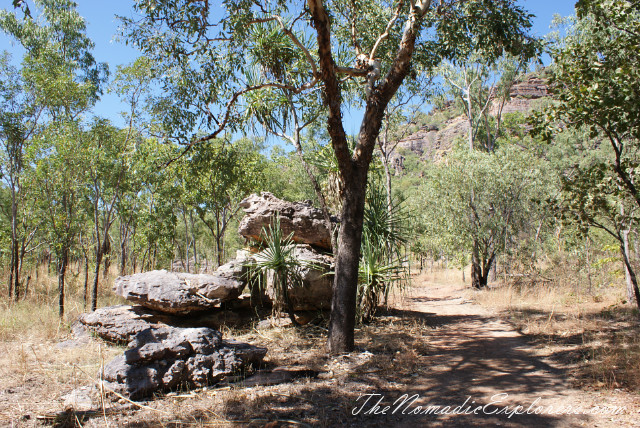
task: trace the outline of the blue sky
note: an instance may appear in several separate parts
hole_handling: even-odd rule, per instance
[[[113,74],[117,65],[129,63],[136,58],[137,53],[134,49],[114,40],[119,23],[115,15],[132,16],[132,0],[77,0],[79,12],[87,21],[88,35],[96,45],[94,53],[97,60],[108,63]],[[573,15],[575,1],[569,0],[520,0],[519,3],[536,16],[533,31],[534,35],[541,36],[547,34],[554,14],[564,16]],[[112,119],[115,123],[120,124],[118,113],[123,109],[116,96],[106,94],[95,108],[95,114]],[[353,134],[357,133],[356,123],[359,123],[358,112],[353,112],[351,116],[346,114],[347,133]],[[12,52],[8,39],[0,35],[0,50],[8,49]],[[11,8],[11,0],[3,0],[4,7]]]

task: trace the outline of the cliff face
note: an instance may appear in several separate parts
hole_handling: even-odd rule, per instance
[[[441,126],[428,125],[416,132],[404,138],[398,143],[396,152],[404,150],[416,153],[423,159],[437,160],[445,153],[451,150],[454,141],[458,138],[466,138],[469,127],[466,117],[462,115],[448,120]],[[517,113],[527,113],[531,111],[534,101],[551,95],[546,81],[538,75],[532,74],[526,76],[520,81],[513,85],[510,92],[510,98],[503,107],[502,114]],[[392,159],[397,169],[402,166],[402,156],[398,154]],[[490,110],[491,114],[496,114],[498,109],[497,105],[493,105]]]

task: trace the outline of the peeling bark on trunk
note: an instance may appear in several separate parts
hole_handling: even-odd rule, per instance
[[[473,288],[478,289],[482,288],[481,275],[482,277],[481,266],[478,251],[475,244],[472,252],[471,271],[471,279],[472,283],[471,284]]]
[[[488,278],[495,260],[495,252],[487,257],[484,253],[481,257],[477,242],[474,243],[472,253],[472,262],[471,269],[472,287],[476,289],[481,289],[487,287],[488,283]]]

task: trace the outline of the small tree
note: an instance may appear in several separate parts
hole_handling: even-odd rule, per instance
[[[424,207],[420,221],[425,227],[421,232],[430,246],[432,254],[452,258],[466,265],[470,252],[478,276],[472,279],[472,285],[476,288],[486,287],[490,266],[499,255],[515,250],[515,246],[523,244],[527,237],[533,238],[539,214],[537,202],[544,199],[547,187],[542,164],[529,154],[517,148],[506,146],[490,153],[457,148],[444,161],[429,168],[423,185],[416,196],[420,206]],[[470,194],[476,195],[473,200],[468,199]]]

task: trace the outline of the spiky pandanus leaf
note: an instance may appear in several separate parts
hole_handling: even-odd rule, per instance
[[[293,324],[297,325],[291,303],[288,294],[289,288],[300,286],[302,281],[299,274],[302,264],[295,256],[295,245],[293,241],[293,232],[284,238],[280,223],[279,213],[273,216],[272,224],[262,230],[262,241],[265,248],[255,256],[255,261],[251,266],[251,276],[257,279],[257,285],[264,291],[266,275],[272,274],[275,294],[274,311],[286,310]]]

